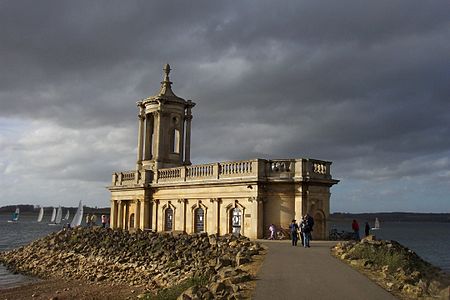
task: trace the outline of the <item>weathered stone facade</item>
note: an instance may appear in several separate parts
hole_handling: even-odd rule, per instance
[[[329,215],[330,187],[339,182],[331,177],[330,170],[331,162],[312,159],[284,159],[274,160],[260,159],[211,163],[191,166],[190,156],[191,122],[192,118],[191,109],[196,105],[190,100],[184,100],[173,93],[169,76],[170,68],[167,64],[164,69],[165,73],[160,92],[156,95],[137,102],[139,113],[138,148],[136,169],[132,171],[113,173],[111,190],[111,227],[132,230],[136,228],[163,231],[206,232],[212,234],[240,233],[251,238],[261,238],[267,236],[267,229],[270,224],[286,228],[293,218],[298,220],[307,212],[315,218],[314,235],[315,239],[325,239],[327,235],[327,220]]]

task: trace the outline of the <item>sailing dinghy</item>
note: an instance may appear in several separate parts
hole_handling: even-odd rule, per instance
[[[82,221],[83,215],[83,208],[82,203],[80,200],[78,208],[73,218],[71,224],[70,222],[70,227],[73,228],[80,226]]]
[[[56,208],[53,208],[52,214],[49,225],[55,225],[56,215]]]
[[[14,223],[18,222],[19,218],[20,210],[19,208],[16,208],[15,212],[12,215],[12,216],[11,220],[7,220],[9,221],[7,222]]]
[[[70,213],[69,209],[68,209],[66,214],[64,218],[62,219],[65,220],[69,220],[70,214]]]
[[[44,211],[43,207],[41,207],[39,212],[37,222],[41,222],[43,218]]]
[[[377,217],[375,220],[374,227],[370,229],[373,230],[379,230],[380,228],[380,223],[378,219]]]

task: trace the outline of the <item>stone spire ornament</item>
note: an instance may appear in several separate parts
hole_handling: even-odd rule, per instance
[[[169,76],[171,69],[169,64],[165,64],[164,69],[163,67],[164,75],[164,79],[161,83],[161,89],[159,93],[159,95],[168,96],[176,96],[171,89],[171,85],[172,83],[169,78]]]

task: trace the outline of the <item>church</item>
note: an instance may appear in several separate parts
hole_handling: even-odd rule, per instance
[[[332,178],[330,171],[331,161],[305,158],[269,159],[256,158],[251,160],[216,162],[206,164],[192,165],[190,158],[192,109],[196,106],[193,101],[178,97],[172,90],[172,83],[169,78],[170,66],[166,63],[160,90],[156,95],[138,101],[137,161],[134,170],[113,172],[112,183],[108,188],[111,193],[111,205],[110,224],[112,228],[151,230],[161,232],[177,232],[196,233],[203,232],[222,235],[230,233],[243,235],[253,239],[268,237],[268,228],[271,223],[280,228],[287,228],[292,219],[299,220],[308,212],[315,220],[313,235],[314,239],[327,239],[327,221],[330,210],[330,187],[340,181]]]

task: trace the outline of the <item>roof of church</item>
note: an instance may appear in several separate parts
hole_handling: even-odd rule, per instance
[[[184,99],[177,96],[173,92],[171,87],[172,83],[169,78],[169,74],[171,70],[170,65],[166,64],[163,69],[164,73],[164,78],[162,82],[161,83],[161,87],[159,93],[153,96],[143,99],[143,102],[157,101],[159,100],[166,101],[170,101],[182,103],[187,103]]]

